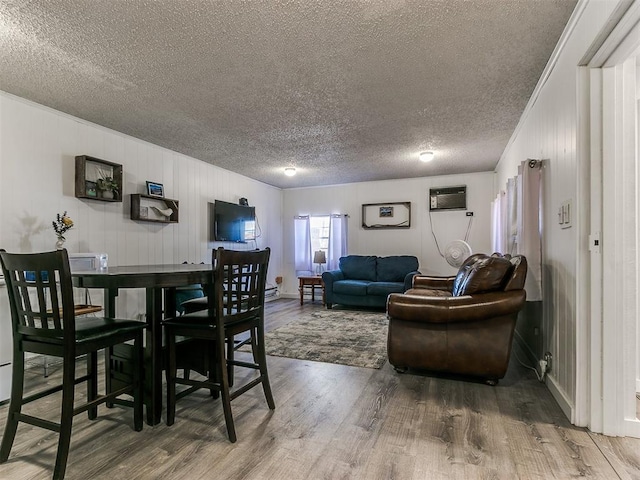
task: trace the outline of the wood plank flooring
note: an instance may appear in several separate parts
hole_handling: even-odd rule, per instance
[[[538,383],[533,373],[512,360],[507,376],[495,387],[458,379],[433,376],[395,373],[387,363],[379,370],[311,362],[269,356],[269,368],[277,409],[270,412],[259,387],[232,402],[238,437],[236,445],[227,440],[220,403],[201,392],[178,401],[175,425],[145,426],[142,432],[133,431],[131,410],[120,407],[112,409],[100,408],[98,420],[90,421],[84,415],[76,416],[67,471],[67,479],[291,479],[565,479],[577,477],[596,479],[640,479],[640,439],[604,437],[570,425],[543,384]],[[57,444],[57,434],[21,424],[8,462],[0,466],[0,479],[22,480],[51,478]],[[320,303],[300,305],[296,299],[282,299],[267,303],[267,330],[296,320],[300,312],[321,308]],[[42,401],[30,411],[56,419],[59,411],[59,396]],[[52,365],[52,375],[44,380],[41,369],[30,370],[29,388],[57,381],[61,372]],[[4,428],[7,406],[0,406],[0,427]]]

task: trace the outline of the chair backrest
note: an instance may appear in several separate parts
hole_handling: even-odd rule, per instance
[[[526,277],[528,266],[527,261],[525,256],[521,255],[517,255],[510,258],[510,262],[512,263],[513,267],[511,274],[506,283],[504,289],[506,291],[523,289],[525,284]]]
[[[226,323],[264,316],[264,306],[267,271],[270,255],[270,247],[263,250],[241,251],[229,250],[219,248],[213,252],[214,277],[213,290],[215,300],[213,307],[216,311],[216,316]]]
[[[7,285],[14,335],[14,339],[26,336],[37,338],[54,343],[63,343],[73,345],[75,341],[75,323],[73,290],[68,255],[66,249],[51,252],[28,254],[13,254],[0,249],[0,261]]]
[[[452,294],[456,296],[493,291],[503,291],[523,289],[527,268],[526,257],[518,255],[513,257],[494,254],[490,256],[478,254],[472,256],[461,266],[455,279]]]

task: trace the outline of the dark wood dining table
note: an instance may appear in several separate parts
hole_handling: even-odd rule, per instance
[[[129,289],[144,288],[146,292],[146,319],[147,325],[145,346],[147,361],[145,367],[145,377],[146,389],[149,393],[145,399],[147,414],[147,424],[156,425],[161,421],[162,403],[162,323],[165,311],[167,316],[175,316],[176,308],[175,292],[177,288],[195,284],[210,284],[213,279],[212,266],[204,264],[170,264],[166,265],[145,265],[108,267],[102,270],[71,272],[74,286],[82,288],[99,288],[104,290],[105,306],[105,317],[115,318],[116,314],[116,298],[120,289]]]

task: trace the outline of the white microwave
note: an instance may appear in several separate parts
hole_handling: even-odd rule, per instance
[[[69,261],[71,272],[82,271],[97,271],[106,269],[108,265],[108,254],[104,253],[69,253]]]

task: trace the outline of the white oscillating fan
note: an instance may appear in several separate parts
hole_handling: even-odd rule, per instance
[[[460,267],[468,257],[472,254],[472,250],[469,244],[462,240],[454,240],[447,245],[444,252],[444,256],[446,260],[451,266],[456,267]]]

